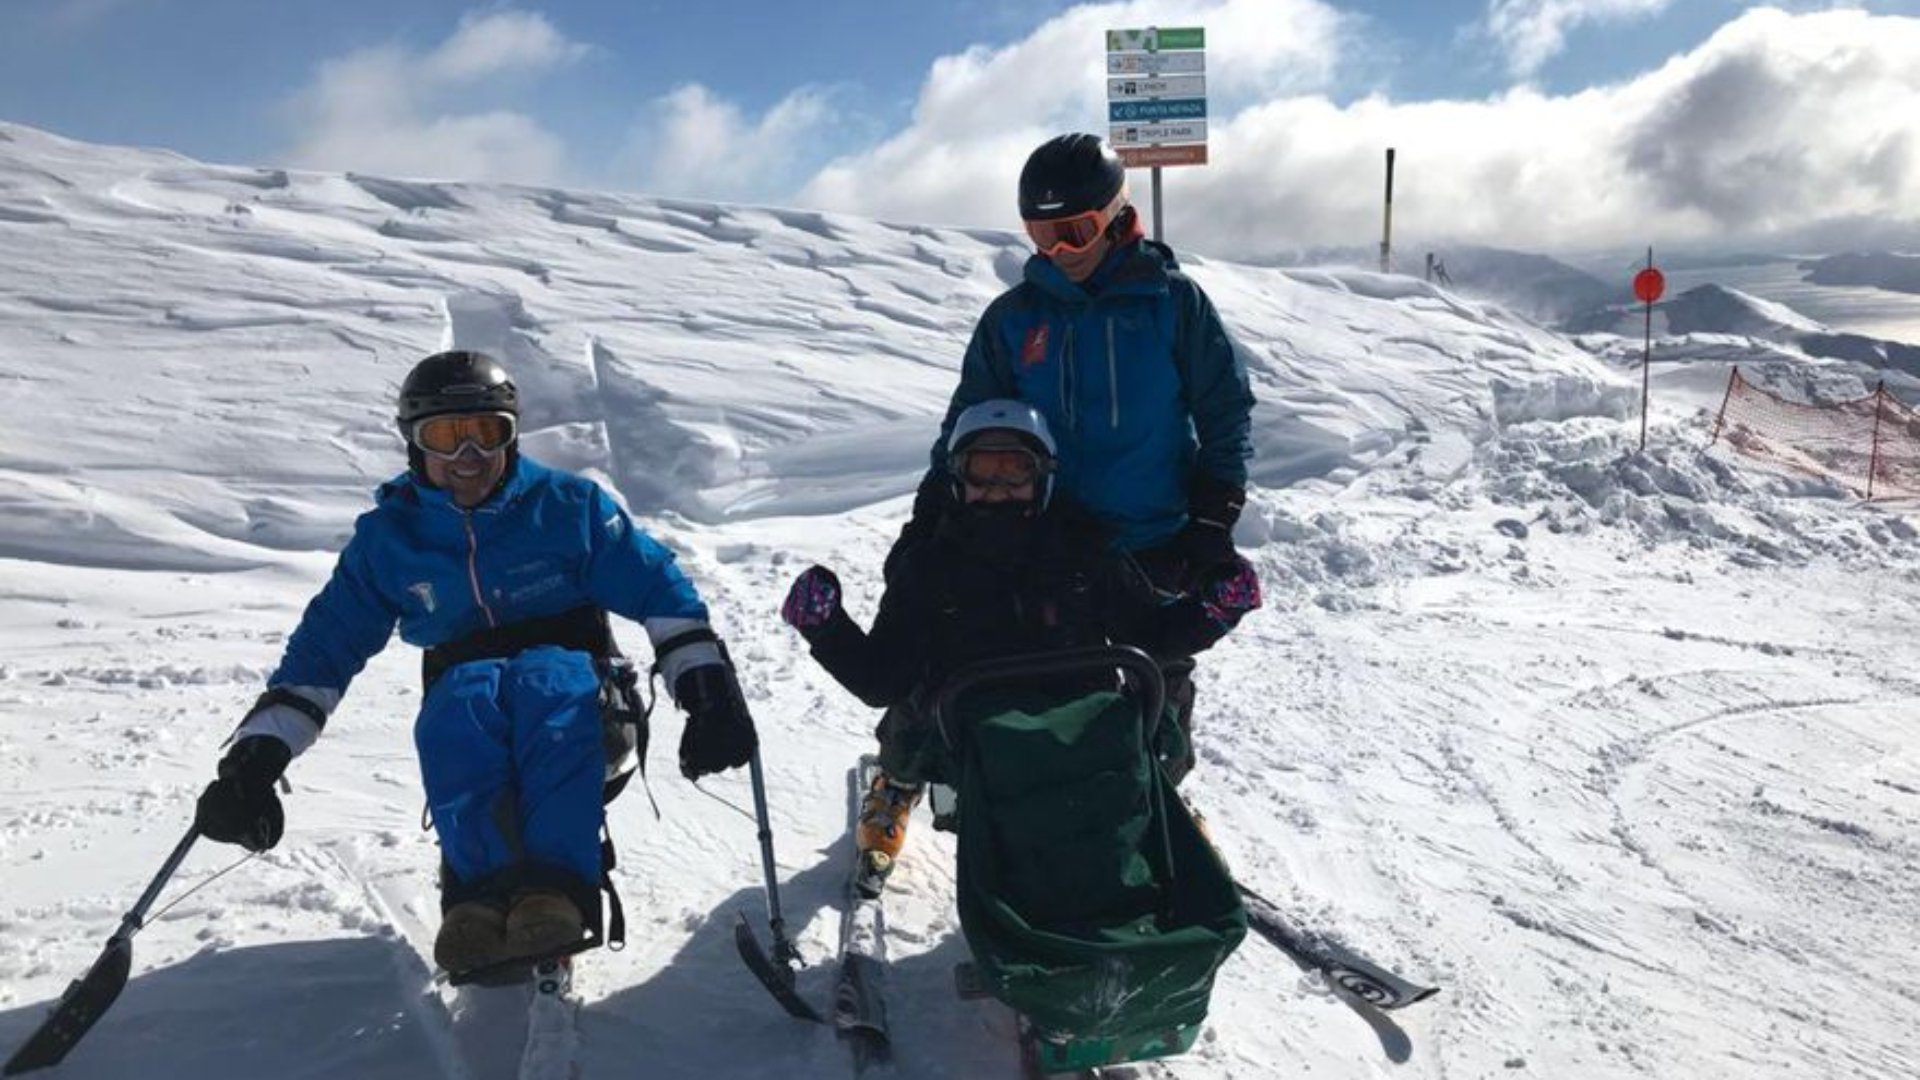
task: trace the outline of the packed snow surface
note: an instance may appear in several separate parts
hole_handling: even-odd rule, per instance
[[[1729,336],[1661,371],[1648,450],[1638,453],[1638,350],[1566,339],[1414,279],[1352,271],[1254,269],[1188,258],[1243,345],[1258,395],[1256,486],[1237,538],[1264,575],[1269,605],[1201,662],[1198,772],[1185,787],[1238,875],[1310,925],[1444,992],[1375,1026],[1256,940],[1223,969],[1206,1035],[1192,1053],[1149,1070],[1161,1077],[1896,1077],[1920,1075],[1920,674],[1920,569],[1912,507],[1878,506],[1702,448],[1725,359],[1766,360],[1774,383],[1805,391],[1863,380],[1863,369]],[[805,956],[800,990],[825,1004],[847,851],[846,776],[877,718],[822,674],[775,615],[788,580],[813,561],[836,567],[864,621],[974,320],[1026,258],[1014,234],[629,196],[201,165],[168,153],[99,148],[0,124],[0,930],[0,1049],[9,1052],[87,965],[190,821],[195,796],[375,484],[403,468],[390,397],[413,360],[447,344],[500,352],[526,391],[529,454],[597,477],[681,554],[732,647],[762,732],[785,912]],[[397,642],[360,678],[319,745],[293,767],[286,842],[221,877],[237,849],[198,848],[135,945],[134,981],[59,1076],[492,1077],[516,1075],[526,1012],[513,990],[452,991],[431,982],[435,856],[411,751],[418,661]],[[630,946],[582,960],[572,1067],[581,1077],[843,1077],[850,1063],[830,1032],[787,1019],[738,965],[729,928],[738,911],[765,925],[745,775],[686,785],[669,765],[680,722],[666,705],[656,718],[653,787],[612,807]],[[918,819],[893,885],[890,984],[898,1077],[1017,1076],[1010,1015],[953,997],[951,967],[966,956],[952,902],[952,843]]]

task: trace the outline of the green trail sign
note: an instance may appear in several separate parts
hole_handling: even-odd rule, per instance
[[[1109,52],[1132,52],[1136,51],[1155,52],[1167,50],[1202,49],[1206,46],[1204,27],[1150,28],[1113,30],[1107,32],[1107,48]]]

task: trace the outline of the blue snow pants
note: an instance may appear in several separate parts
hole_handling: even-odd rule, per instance
[[[470,885],[519,866],[562,871],[591,887],[601,878],[600,834],[605,756],[598,705],[599,680],[591,658],[583,652],[542,645],[507,659],[484,659],[461,664],[444,672],[429,690],[416,723],[415,739],[432,820],[448,867],[460,882]]]

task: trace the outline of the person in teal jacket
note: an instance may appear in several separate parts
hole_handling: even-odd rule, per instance
[[[1137,210],[1129,203],[1124,167],[1112,150],[1091,134],[1054,137],[1032,153],[1019,179],[1019,208],[1036,251],[1026,262],[1023,279],[990,304],[976,326],[902,544],[909,546],[924,538],[951,499],[945,477],[948,437],[959,414],[986,399],[1017,398],[1038,407],[1060,442],[1058,488],[1102,518],[1115,532],[1117,546],[1132,553],[1170,590],[1188,593],[1232,563],[1231,531],[1244,502],[1251,451],[1251,415],[1254,399],[1243,360],[1203,289],[1181,271],[1171,249],[1144,238]]]
[[[607,611],[643,625],[667,685],[688,716],[679,761],[688,778],[747,763],[757,743],[754,726],[703,602],[666,547],[639,529],[603,489],[586,478],[547,468],[518,452],[519,391],[501,365],[483,354],[454,350],[422,359],[402,385],[397,419],[408,446],[410,470],[380,487],[374,508],[360,517],[327,585],[310,602],[262,696],[245,717],[198,804],[196,822],[201,835],[260,851],[277,844],[285,817],[274,787],[291,760],[314,743],[353,679],[394,634],[425,650],[425,693],[414,731],[427,799],[442,855],[443,922],[435,943],[435,962],[456,974],[583,948],[600,911],[602,794],[607,762],[600,705],[613,650]]]
[[[1051,139],[1032,152],[1019,178],[1019,208],[1035,253],[1026,261],[1023,279],[990,304],[976,326],[909,522],[886,561],[889,580],[909,549],[926,543],[953,502],[946,474],[949,436],[963,411],[986,400],[1014,397],[1038,408],[1058,441],[1058,489],[1097,515],[1158,586],[1170,595],[1195,595],[1240,566],[1231,533],[1242,510],[1249,473],[1253,396],[1245,363],[1204,290],[1180,270],[1172,249],[1146,239],[1118,157],[1093,134],[1068,134]],[[1185,727],[1192,723],[1191,663],[1168,665],[1168,689]]]

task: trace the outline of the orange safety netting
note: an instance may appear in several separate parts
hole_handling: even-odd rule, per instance
[[[1723,441],[1741,452],[1792,469],[1837,481],[1868,497],[1920,497],[1920,411],[1894,397],[1882,384],[1867,398],[1816,405],[1787,400],[1746,382],[1736,367],[1731,374],[1723,406],[1715,424],[1714,443]]]

